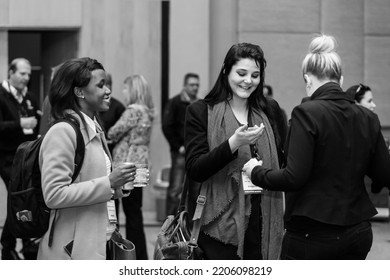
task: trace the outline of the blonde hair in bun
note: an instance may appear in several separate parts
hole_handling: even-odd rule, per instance
[[[328,35],[322,34],[313,38],[309,46],[309,52],[304,59],[302,64],[302,68],[303,74],[310,73],[316,76],[319,80],[326,79],[335,80],[339,82],[342,76],[341,61],[340,57],[335,50],[337,43],[334,37]]]

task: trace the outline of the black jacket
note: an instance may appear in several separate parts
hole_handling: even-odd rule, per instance
[[[175,152],[179,151],[180,147],[184,145],[184,127],[186,110],[190,102],[186,101],[182,98],[182,94],[179,94],[174,97],[170,99],[164,111],[162,122],[162,128],[164,135],[169,143],[171,151],[175,151]]]
[[[106,134],[107,134],[108,130],[117,122],[126,108],[120,101],[113,97],[111,97],[109,110],[101,112],[99,112],[100,121],[101,121]]]
[[[108,139],[107,134],[109,130],[119,119],[125,110],[126,108],[120,101],[113,97],[111,97],[109,110],[103,112],[99,112],[99,117],[103,127],[106,138]],[[108,142],[108,147],[111,153],[112,153],[116,143],[114,143]]]
[[[23,142],[36,139],[38,133],[39,123],[36,127],[33,134],[29,135],[25,135],[20,125],[20,116],[35,116],[39,120],[40,116],[36,113],[39,108],[36,99],[32,93],[28,91],[21,104],[18,103],[12,94],[8,92],[0,85],[0,154],[11,154],[15,153],[18,146]]]
[[[356,105],[342,90],[338,84],[330,82],[317,89],[310,100],[294,108],[292,114],[287,153],[287,166],[280,170],[272,170],[261,167],[255,167],[251,175],[253,183],[270,190],[286,191],[286,201],[285,222],[289,222],[295,216],[305,217],[326,224],[345,226],[356,224],[375,215],[376,211],[369,198],[364,183],[364,178],[366,174],[371,178],[376,189],[390,184],[390,157],[386,147],[377,115],[365,108]]]

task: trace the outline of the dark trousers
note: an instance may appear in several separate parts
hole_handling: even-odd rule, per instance
[[[176,215],[180,201],[183,185],[185,174],[185,156],[179,153],[180,152],[171,151],[171,166],[170,175],[169,186],[167,190],[166,209],[167,212],[166,215]]]
[[[370,222],[365,221],[356,225],[340,230],[331,229],[313,233],[305,232],[296,232],[286,231],[282,245],[281,259],[286,260],[290,259],[313,260],[364,260],[371,248],[373,240],[373,235]]]
[[[2,178],[8,191],[10,177],[13,159],[14,158],[14,154],[1,154],[0,157],[0,175]],[[10,231],[8,222],[8,218],[7,218],[4,225],[1,237],[1,243],[3,252],[4,251],[14,250],[16,246],[16,239]]]
[[[10,251],[15,250],[16,244],[16,238],[11,232],[9,226],[9,221],[7,213],[7,217],[3,227],[2,233],[0,241],[2,246],[2,258],[7,260]],[[0,154],[0,175],[2,178],[8,191],[12,165],[14,154]],[[28,239],[23,239],[23,247],[22,251],[25,259],[33,260],[37,258],[38,246],[35,242],[33,242]]]
[[[126,217],[126,238],[134,243],[136,251],[136,256],[137,260],[148,260],[146,241],[144,230],[143,218],[142,211],[142,197],[143,187],[135,187],[131,192],[131,194],[127,197],[122,198],[122,204],[124,213]]]

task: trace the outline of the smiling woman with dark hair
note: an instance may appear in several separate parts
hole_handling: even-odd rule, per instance
[[[187,184],[189,184],[188,207],[191,216],[194,211],[199,190],[199,182],[206,191],[206,203],[204,208],[199,239],[199,244],[204,253],[206,259],[277,259],[279,256],[283,231],[283,192],[265,191],[261,194],[249,194],[244,191],[241,170],[245,162],[253,156],[266,158],[268,167],[278,169],[283,161],[282,147],[285,135],[285,125],[281,111],[276,101],[266,99],[263,95],[263,88],[266,63],[262,49],[257,45],[246,43],[239,43],[231,47],[226,56],[216,83],[204,100],[196,101],[187,108],[185,128],[185,141]]]
[[[111,158],[104,134],[96,118],[98,112],[109,109],[111,90],[106,85],[106,74],[102,65],[96,60],[89,58],[81,58],[67,61],[56,71],[50,89],[51,114],[56,121],[67,117],[79,124],[85,145],[85,154],[80,173],[73,182],[72,178],[75,168],[74,160],[76,151],[76,133],[70,124],[63,122],[55,123],[48,131],[44,138],[41,146],[39,160],[42,176],[42,188],[45,201],[48,207],[52,209],[50,215],[50,226],[40,243],[38,259],[106,259],[106,244],[115,230],[117,222],[113,198],[124,196],[121,188],[126,182],[134,181],[135,164],[122,164],[111,170]],[[54,218],[55,229],[53,233],[53,243],[49,245],[49,237]]]

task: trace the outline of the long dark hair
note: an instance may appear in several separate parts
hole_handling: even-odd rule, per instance
[[[256,64],[260,69],[260,83],[248,99],[247,103],[249,108],[260,108],[264,110],[267,106],[267,102],[262,92],[263,90],[266,62],[263,51],[260,46],[248,43],[239,43],[232,46],[227,53],[218,77],[214,86],[204,99],[208,105],[214,105],[221,102],[232,100],[233,93],[228,81],[228,76],[232,68],[239,60],[247,58],[252,59],[256,62]]]
[[[260,46],[248,43],[239,43],[232,46],[226,54],[224,61],[216,82],[211,90],[204,99],[207,104],[211,106],[221,102],[227,102],[233,98],[233,93],[228,81],[228,76],[232,68],[239,60],[249,58],[255,61],[260,70],[260,83],[250,96],[248,99],[247,105],[250,113],[256,110],[262,110],[267,115],[273,130],[275,136],[275,140],[278,146],[281,147],[281,138],[275,122],[275,112],[270,107],[269,103],[263,94],[263,90],[265,75],[266,61],[264,57],[264,53]]]
[[[80,106],[77,98],[74,92],[75,87],[84,87],[88,85],[91,79],[91,72],[98,69],[104,70],[103,65],[96,60],[86,57],[82,58],[78,58],[69,60],[63,63],[55,73],[50,87],[49,98],[51,106],[51,114],[54,120],[62,119],[69,116],[66,111],[66,110],[70,109],[76,112],[84,123],[85,121],[81,113]]]

